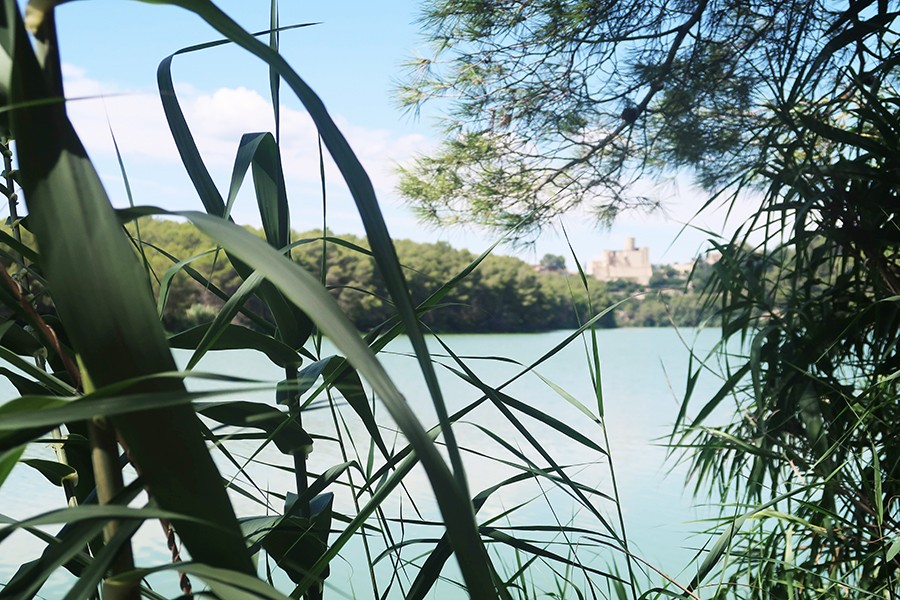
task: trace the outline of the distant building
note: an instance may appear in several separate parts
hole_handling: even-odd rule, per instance
[[[691,273],[695,266],[696,261],[689,261],[691,262],[679,263],[673,263],[671,267],[677,275],[683,276],[687,276]]]
[[[626,240],[625,250],[604,250],[600,255],[589,262],[587,266],[587,272],[595,278],[601,281],[624,280],[634,281],[643,285],[648,285],[653,273],[649,258],[649,247],[635,248],[635,238],[629,236]]]

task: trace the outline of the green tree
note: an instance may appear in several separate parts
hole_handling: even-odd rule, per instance
[[[737,2],[730,0],[585,2],[558,0],[429,0],[422,11],[422,27],[433,42],[431,54],[411,62],[409,74],[398,91],[400,103],[414,111],[432,100],[443,112],[444,143],[401,171],[400,189],[424,220],[447,224],[473,222],[527,236],[558,215],[586,202],[600,221],[609,221],[625,206],[654,204],[630,185],[643,176],[669,174],[682,166],[693,170],[698,182],[711,189],[758,172],[767,161],[771,148],[794,131],[777,113],[801,102],[827,97],[819,86],[850,69],[877,87],[890,73],[897,56],[888,34],[896,16],[887,1],[764,0]],[[884,43],[876,50],[863,37],[877,33]],[[851,101],[840,96],[832,100],[834,108],[849,109]]]
[[[545,271],[565,271],[566,267],[566,261],[564,256],[549,254],[545,254],[541,259],[539,264]]]
[[[754,516],[735,531],[732,551],[741,558],[722,572],[734,586],[752,582],[757,588],[738,595],[756,598],[810,598],[832,595],[897,597],[900,538],[900,438],[896,433],[900,404],[896,377],[900,363],[900,226],[897,209],[900,205],[898,87],[892,70],[897,61],[894,30],[887,25],[893,14],[884,14],[878,26],[860,16],[836,22],[819,54],[823,65],[852,48],[854,59],[830,77],[812,70],[791,95],[780,98],[774,112],[786,134],[771,141],[764,178],[769,183],[758,211],[728,243],[718,244],[723,257],[712,269],[705,290],[722,320],[723,341],[718,355],[727,372],[723,388],[687,421],[683,442],[697,449],[692,458],[698,484],[725,491],[742,502],[738,509]],[[736,404],[726,424],[714,421],[715,410],[727,400]]]

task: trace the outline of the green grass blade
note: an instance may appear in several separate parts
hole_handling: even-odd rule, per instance
[[[21,446],[5,450],[0,453],[0,488],[2,486],[15,466],[24,451],[24,446]]]
[[[44,550],[38,559],[22,565],[4,588],[0,590],[0,598],[12,598],[21,599],[34,597],[44,583],[57,569],[64,566],[76,576],[80,576],[87,561],[79,558],[86,558],[85,550],[90,542],[100,536],[105,525],[105,519],[93,519],[68,522],[56,536],[52,536],[38,529],[28,527],[26,530],[41,538],[46,544]],[[117,497],[119,501],[126,503],[134,499],[141,492],[141,486],[137,483],[132,483],[124,488]],[[12,523],[11,519],[0,517],[0,522]]]
[[[99,585],[107,574],[107,569],[114,562],[121,547],[129,541],[142,524],[139,520],[121,524],[114,535],[93,558],[84,570],[80,573],[76,582],[66,594],[63,600],[86,600],[95,596]]]
[[[320,99],[279,54],[247,32],[214,5],[197,0],[170,0],[162,3],[180,6],[195,13],[226,37],[266,62],[288,85],[304,105],[316,125],[322,139],[342,174],[356,203],[385,284],[391,295],[414,348],[443,429],[454,474],[465,497],[467,488],[461,459],[440,389],[397,256],[379,208],[371,181],[341,132],[337,128]],[[486,560],[486,555],[481,551],[480,556]],[[484,568],[476,568],[479,573]]]
[[[179,265],[182,270],[205,289],[213,294],[223,302],[227,302],[231,296],[220,289],[212,282],[197,271],[188,265],[194,258],[190,258],[180,262],[176,257],[159,247],[145,242],[145,244],[161,254],[174,263],[173,268]],[[275,325],[245,307],[241,307],[240,312],[254,323],[255,326],[263,332],[271,334],[275,332]],[[163,214],[167,211],[153,207],[145,207],[146,210],[152,214]],[[162,310],[162,306],[158,304],[158,311]],[[172,276],[176,275],[173,271]]]
[[[264,353],[274,364],[283,367],[300,364],[301,359],[292,348],[272,337],[243,326],[227,323],[222,331],[218,334],[207,350],[249,349]],[[169,343],[172,348],[193,349],[198,347],[210,328],[212,324],[202,324],[169,337]]]
[[[276,70],[270,66],[269,71],[270,94],[273,108],[273,114],[275,126],[275,140],[279,145],[281,140],[280,131],[281,127],[280,94],[280,77]],[[274,52],[278,53],[280,45],[279,17],[278,0],[271,0],[270,11],[270,23],[269,46]]]
[[[149,575],[160,572],[171,570],[176,570],[198,578],[206,583],[215,597],[221,600],[293,600],[256,577],[235,571],[212,567],[208,565],[194,562],[181,562],[150,569],[137,569],[131,572],[122,574],[107,580],[108,584],[123,586],[143,579]]]
[[[198,407],[198,412],[209,418],[225,425],[256,428],[265,431],[281,452],[287,455],[297,452],[308,452],[313,447],[313,439],[297,423],[290,415],[268,405],[244,401],[230,401],[230,402],[207,404]]]
[[[165,310],[169,295],[175,276],[187,267],[191,263],[208,255],[216,252],[216,250],[212,249],[178,261],[166,270],[159,282],[159,287],[157,299],[157,312],[160,318],[164,317]],[[156,249],[152,244],[148,244],[142,240],[138,240],[142,247],[147,246]]]
[[[242,141],[235,164],[228,204],[225,203],[200,155],[175,93],[172,77],[172,61],[176,56],[230,43],[229,39],[184,48],[166,58],[158,66],[157,79],[161,98],[168,123],[183,163],[208,214],[227,217],[245,173],[247,160],[252,163],[261,211],[268,236],[271,229],[275,239],[283,239],[285,243],[275,244],[279,249],[288,245],[289,224],[286,195],[279,157],[276,166],[271,158],[277,155],[277,148],[270,134],[248,134]],[[270,308],[278,328],[278,337],[296,349],[302,346],[311,333],[310,322],[306,316],[292,308],[281,295],[265,284],[257,292]],[[240,263],[233,264],[240,275],[245,278],[250,275]],[[283,28],[281,30],[306,26],[306,24]],[[271,140],[271,146],[266,146],[266,135]],[[253,35],[242,32],[258,43]],[[270,198],[274,187],[275,199]],[[262,159],[257,159],[256,155],[261,152]]]
[[[431,439],[381,365],[327,292],[313,276],[291,262],[253,235],[227,221],[196,212],[179,213],[188,218],[225,248],[267,278],[289,299],[313,318],[319,329],[331,339],[373,387],[415,450],[427,473],[446,523],[452,543],[472,594],[489,598],[497,595],[487,562],[488,558],[475,526],[470,500],[466,498]]]
[[[276,248],[285,248],[290,242],[290,218],[281,156],[279,148],[271,134],[252,134],[257,141],[251,165],[256,195],[263,227],[268,243]]]
[[[213,321],[206,329],[200,342],[193,348],[193,352],[186,366],[187,371],[193,369],[206,353],[214,347],[219,337],[223,335],[240,309],[260,285],[264,279],[258,274],[254,273],[247,277],[239,287],[228,299],[216,315]]]

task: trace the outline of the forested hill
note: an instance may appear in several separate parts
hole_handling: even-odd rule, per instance
[[[436,307],[423,314],[421,321],[436,332],[530,332],[575,328],[591,315],[588,294],[579,276],[556,270],[539,271],[519,258],[493,254],[457,283]],[[325,283],[343,310],[363,332],[384,323],[392,314],[389,298],[364,239],[353,235],[335,236],[329,232],[324,243],[321,230],[293,234],[292,259],[320,278],[324,266]],[[189,223],[156,219],[142,219],[138,225],[144,258],[153,273],[153,288],[158,291],[174,261],[196,257],[188,266],[229,297],[242,282],[229,263],[227,257]],[[600,321],[600,327],[637,326],[697,325],[701,316],[696,295],[647,290],[620,281],[608,284],[588,278],[594,313],[624,299],[630,298]],[[445,242],[429,243],[394,240],[414,302],[419,304],[473,263],[478,257],[470,251],[455,249]],[[212,319],[223,301],[183,271],[173,278],[165,301],[164,322],[174,332]],[[684,280],[657,278],[654,288],[684,288]],[[261,303],[250,301],[250,308],[264,314],[265,310]],[[137,243],[138,229],[132,224],[127,227]],[[327,249],[324,263],[322,257],[323,244]]]

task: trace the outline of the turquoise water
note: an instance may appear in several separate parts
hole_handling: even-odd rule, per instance
[[[620,503],[631,551],[684,583],[690,579],[692,557],[709,537],[693,534],[708,527],[699,521],[716,513],[683,490],[687,471],[661,445],[672,429],[687,376],[688,343],[704,352],[716,342],[716,331],[681,332],[686,342],[673,329],[618,329],[599,332],[603,398],[610,453],[618,480]],[[470,489],[474,494],[519,472],[504,461],[521,464],[523,455],[539,469],[548,466],[545,458],[528,444],[529,433],[560,464],[577,466],[566,471],[574,478],[608,496],[613,494],[607,457],[552,430],[520,412],[515,412],[527,434],[516,429],[496,408],[486,403],[467,415],[455,430],[464,453]],[[531,526],[561,521],[597,532],[570,536],[568,547],[578,550],[580,560],[597,569],[624,568],[621,554],[593,544],[604,532],[603,524],[572,497],[544,481],[542,488],[530,481],[508,487],[491,496],[477,516],[481,522],[501,516],[495,524]],[[530,374],[503,389],[510,396],[571,426],[598,445],[605,446],[602,430],[566,398],[575,398],[596,416],[599,408],[588,369],[585,344],[578,339],[535,370],[545,379]],[[504,357],[525,365],[537,360],[568,335],[567,331],[538,334],[486,335],[449,335],[441,338],[485,383],[498,387],[523,369],[509,361],[471,357]],[[20,465],[0,491],[0,513],[19,519],[57,507],[62,493],[31,470]],[[397,340],[380,357],[427,428],[436,422],[431,402],[406,340]],[[334,563],[326,597],[374,597],[361,542],[351,542]],[[269,364],[263,355],[247,352],[216,352],[205,358],[197,369],[274,382],[284,377],[280,369]],[[278,453],[266,448],[246,471],[259,491],[242,474],[235,480],[261,499],[267,491],[282,493],[292,490],[294,476],[276,467],[286,463]],[[334,415],[328,410],[313,410],[304,415],[304,425],[309,432],[323,435],[310,458],[310,469],[317,473],[346,459],[331,438],[335,437]],[[439,516],[424,473],[416,469],[406,480],[408,496],[398,495],[385,506],[408,519],[418,511],[426,521]],[[458,368],[435,340],[430,340],[450,413],[478,399],[481,393],[445,367]],[[0,544],[0,580],[7,580],[19,562],[36,556],[42,546],[27,534],[17,534]],[[135,553],[139,566],[164,562],[165,548],[158,524],[147,523],[136,536]],[[396,541],[439,537],[439,527],[391,528]],[[366,440],[365,430],[350,410],[345,408],[340,433],[358,441]],[[615,505],[599,495],[590,495],[591,505],[620,533]],[[234,495],[235,507],[241,515],[265,514],[266,508],[242,496]],[[385,558],[376,569],[377,584],[382,591],[398,570]],[[388,445],[402,446],[383,409],[375,405]],[[707,373],[698,382],[695,398],[710,397],[719,381]],[[498,563],[507,576],[516,570],[516,554],[498,551]],[[236,457],[249,457],[257,448],[251,441],[236,441],[229,447]],[[267,391],[232,393],[227,397],[270,402],[274,393]],[[44,598],[60,597],[67,576],[63,574],[43,591]],[[161,593],[175,594],[173,573],[154,578]],[[336,509],[347,514],[354,511],[350,495],[337,490]],[[431,596],[442,598],[464,597],[458,589],[447,583]],[[550,590],[546,569],[537,569],[535,578],[526,584]],[[415,560],[430,546],[412,544],[403,551],[404,559]],[[368,442],[361,442],[355,459],[365,466],[368,459]],[[385,548],[380,538],[372,538],[372,550],[375,555]],[[524,539],[541,538],[535,531],[511,532]],[[235,471],[225,460],[218,461],[226,474]],[[37,448],[33,453],[50,458],[50,450]],[[567,552],[559,544],[549,544],[553,552]],[[651,572],[648,580],[659,583],[663,580]],[[288,581],[277,580],[289,590]]]

